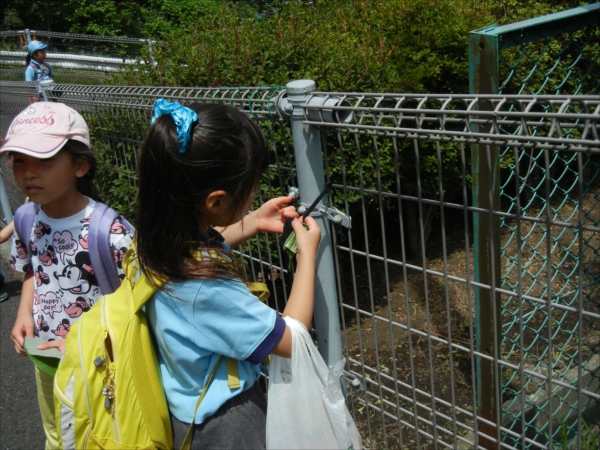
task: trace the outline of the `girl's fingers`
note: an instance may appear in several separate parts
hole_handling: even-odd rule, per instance
[[[38,346],[37,348],[41,350],[44,350],[52,348],[56,348],[63,353],[65,349],[66,343],[64,339],[58,339],[60,340],[50,341],[45,343]]]
[[[293,196],[283,196],[285,197],[280,197],[277,199],[280,204],[287,204],[293,201]]]
[[[12,341],[13,341],[16,353],[21,355],[25,355],[24,349],[21,341],[20,343],[19,340],[12,336],[11,337]]]
[[[286,196],[284,197],[278,197],[270,200],[266,203],[274,204],[279,209],[285,208],[285,205],[288,204],[293,201],[293,196]]]
[[[294,219],[291,223],[292,227],[296,233],[296,234],[307,231],[302,225],[302,218],[301,217]],[[305,221],[309,227],[310,230],[310,225]]]
[[[315,236],[314,239],[318,240],[320,239],[321,231],[318,225],[314,219],[310,216],[305,219],[301,218],[296,219],[292,222],[292,226],[297,236],[302,233]],[[308,230],[304,229],[303,222],[308,226]]]
[[[287,206],[281,210],[281,215],[286,218],[290,218],[294,219],[299,217],[299,215],[294,206]]]
[[[318,230],[320,230],[316,222],[311,216],[307,216],[304,220],[304,224],[305,222],[308,226],[310,231],[312,231],[316,228]]]

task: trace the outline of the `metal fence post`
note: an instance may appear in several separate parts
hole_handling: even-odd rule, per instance
[[[26,42],[27,46],[28,46],[32,39],[31,38],[31,34],[29,29],[25,29]]]
[[[40,81],[38,85],[38,90],[43,99],[43,101],[48,102],[48,98],[47,89],[54,84],[54,80],[43,80],[45,81]]]
[[[8,196],[6,187],[3,178],[2,174],[2,170],[0,167],[0,202],[2,207],[3,217],[4,223],[9,224],[13,219],[13,215]]]
[[[317,333],[317,339],[319,351],[328,365],[343,359],[338,301],[330,224],[325,216],[316,210],[311,214],[321,229],[321,240],[317,257],[317,269],[315,284],[315,297],[314,320]],[[304,112],[301,106],[306,103],[309,94],[317,88],[313,80],[296,80],[287,84],[286,89],[289,103],[293,108],[290,116],[301,203],[308,206],[316,199],[325,186],[325,177],[320,132],[317,127],[304,124]]]
[[[499,429],[502,413],[502,387],[498,362],[501,358],[501,296],[494,290],[501,287],[501,275],[500,218],[492,212],[500,210],[500,166],[498,146],[487,144],[477,144],[472,147],[472,178],[473,206],[481,208],[487,212],[473,213],[474,269],[475,281],[490,287],[488,288],[475,287],[476,351],[493,359],[476,357],[477,371],[476,377],[477,389],[478,416],[487,421],[478,423],[479,430],[494,440],[481,439],[483,446],[489,450],[500,448],[501,434]],[[472,94],[498,94],[499,59],[498,37],[478,33],[470,32],[468,40],[470,90]],[[476,132],[491,133],[491,114],[483,114],[476,118],[487,123],[477,122],[473,125]],[[478,111],[493,111],[494,107],[490,101],[478,101]]]
[[[153,45],[155,41],[154,41],[150,39],[145,40],[147,41],[149,56],[152,62],[152,66],[153,68],[156,67],[157,64],[153,56]]]

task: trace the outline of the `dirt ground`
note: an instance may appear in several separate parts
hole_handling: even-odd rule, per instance
[[[468,349],[474,340],[474,295],[463,282],[450,280],[415,269],[405,271],[400,265],[386,264],[372,259],[345,254],[340,256],[344,327],[343,344],[352,369],[367,379],[362,389],[350,388],[349,395],[363,439],[370,449],[387,448],[424,449],[438,448],[433,439],[452,443],[469,432],[460,424],[474,425],[470,413],[476,408],[474,371],[475,363],[469,351],[449,347],[445,342],[450,335],[453,343]],[[520,221],[521,239],[516,239],[517,223],[507,221],[502,230],[504,289],[515,290],[520,284],[523,294],[547,300],[547,280],[550,273],[552,302],[577,309],[581,300],[585,311],[598,312],[600,308],[600,234],[554,226],[547,236],[543,225]],[[555,308],[549,321],[546,302],[538,303],[525,300],[519,305],[514,297],[503,296],[502,359],[516,365],[522,360],[525,369],[546,375],[549,358],[553,361],[554,378],[559,378],[578,361],[578,343],[579,327],[583,336],[581,356],[584,362],[600,350],[600,326],[585,318],[580,324],[577,312]],[[434,226],[427,248],[426,269],[460,278],[473,278],[473,247],[465,245],[464,218],[446,219],[446,258],[443,257],[441,232]],[[503,400],[505,409],[521,391],[521,383],[527,395],[540,389],[541,382],[530,377],[521,378],[519,371],[502,369]],[[600,222],[600,189],[596,188],[587,194],[582,204],[585,224],[598,226]],[[551,204],[556,221],[577,222],[577,207],[573,204],[554,197]],[[421,258],[407,258],[406,263],[419,267],[424,266]],[[546,210],[530,208],[526,214],[543,217]],[[526,269],[519,274],[516,267],[519,243],[521,264]],[[401,260],[401,254],[388,251],[388,258]],[[581,299],[577,294],[577,285],[583,286]],[[548,345],[549,326],[553,345]],[[550,245],[550,264],[546,261]],[[453,405],[467,412],[461,414]]]

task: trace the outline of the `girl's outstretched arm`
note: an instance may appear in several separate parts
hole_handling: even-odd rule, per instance
[[[26,355],[24,348],[24,337],[34,337],[34,323],[32,315],[35,288],[34,283],[34,277],[32,272],[28,272],[24,277],[20,303],[15,323],[11,335],[11,339],[15,346],[15,351],[19,354]]]
[[[313,315],[314,301],[315,267],[317,251],[321,236],[320,229],[312,217],[307,217],[305,222],[309,227],[308,231],[303,227],[301,219],[295,219],[292,224],[297,239],[298,251],[296,255],[297,267],[290,296],[282,315],[297,319],[310,329]],[[291,330],[286,326],[283,336],[272,352],[274,355],[291,358],[292,346]]]
[[[224,228],[219,227],[215,228],[222,234],[225,239],[225,243],[233,247],[238,245],[244,241],[255,236],[260,232],[279,233],[283,233],[284,224],[287,218],[297,218],[298,214],[294,206],[287,205],[294,200],[292,196],[274,198],[266,202],[258,209],[247,215],[240,221],[234,224]]]

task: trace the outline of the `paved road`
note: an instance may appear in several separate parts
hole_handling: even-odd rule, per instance
[[[28,358],[16,354],[10,336],[11,331],[15,320],[20,298],[22,277],[11,270],[8,264],[10,249],[10,241],[0,244],[0,271],[6,278],[5,288],[11,297],[0,304],[0,449],[21,450],[44,449],[45,439],[37,402],[35,378],[33,364]],[[3,158],[1,163],[6,170],[5,177],[6,186],[13,210],[22,202],[24,197],[12,179],[12,170],[3,165],[7,158]],[[4,135],[14,115],[8,106],[15,100],[0,92],[1,106],[0,111],[0,132]],[[0,228],[5,225],[0,221]]]
[[[8,257],[10,250],[10,241],[0,245],[0,270],[5,277],[7,282],[5,286],[11,298],[0,304],[0,449],[31,450],[43,448],[45,440],[37,403],[35,379],[33,365],[27,357],[20,356],[15,353],[10,334],[16,316],[21,290],[21,277],[10,269],[8,265]]]

